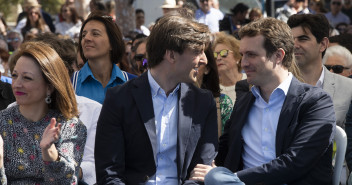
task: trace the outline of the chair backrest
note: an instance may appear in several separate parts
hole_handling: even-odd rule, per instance
[[[334,139],[336,143],[336,144],[335,163],[333,175],[333,185],[339,185],[340,181],[341,174],[345,157],[345,155],[347,144],[347,137],[345,132],[341,127],[337,126],[336,125],[336,130]]]

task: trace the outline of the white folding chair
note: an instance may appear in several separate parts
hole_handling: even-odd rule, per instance
[[[339,185],[340,181],[341,174],[345,157],[346,150],[347,144],[347,136],[345,132],[341,127],[337,126],[336,127],[335,137],[334,139],[336,143],[336,148],[335,159],[335,163],[333,175],[333,185]]]

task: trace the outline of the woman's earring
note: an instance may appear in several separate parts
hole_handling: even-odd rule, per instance
[[[48,105],[49,104],[52,102],[51,95],[49,93],[45,99],[45,101]]]

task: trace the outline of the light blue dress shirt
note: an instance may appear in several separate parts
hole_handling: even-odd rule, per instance
[[[156,132],[157,138],[157,150],[156,163],[157,167],[155,175],[151,177],[147,184],[150,185],[177,185],[178,183],[177,164],[176,160],[177,150],[177,142],[178,108],[178,98],[179,84],[167,97],[164,91],[153,78],[149,70],[148,73],[148,78],[151,89],[152,98],[155,117]]]
[[[278,122],[281,110],[293,77],[291,73],[289,73],[289,76],[274,90],[270,96],[268,103],[261,97],[260,91],[258,87],[254,86],[252,88],[252,92],[256,99],[254,103],[249,112],[248,119],[243,128],[241,132],[244,140],[244,151],[242,155],[244,165],[244,169],[249,168],[256,167],[261,165],[267,163],[276,158],[276,134]]]
[[[200,23],[207,25],[212,33],[217,32],[219,32],[219,20],[222,20],[224,16],[224,14],[219,10],[214,8],[210,8],[209,12],[205,13],[200,9],[196,10],[195,15],[196,20]]]
[[[88,62],[87,61],[80,71],[78,75],[76,87],[76,94],[80,96],[83,96],[96,101],[102,104],[103,104],[107,90],[108,89],[117,85],[122,84],[126,81],[119,67],[114,64],[113,63],[113,68],[112,70],[110,79],[108,83],[104,88],[100,82],[95,78],[88,64]]]
[[[1,76],[1,81],[4,82],[11,84],[12,84],[12,78],[4,76]]]

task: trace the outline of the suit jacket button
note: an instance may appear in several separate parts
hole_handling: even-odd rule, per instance
[[[144,178],[144,180],[146,183],[149,179],[149,176],[147,174]]]

